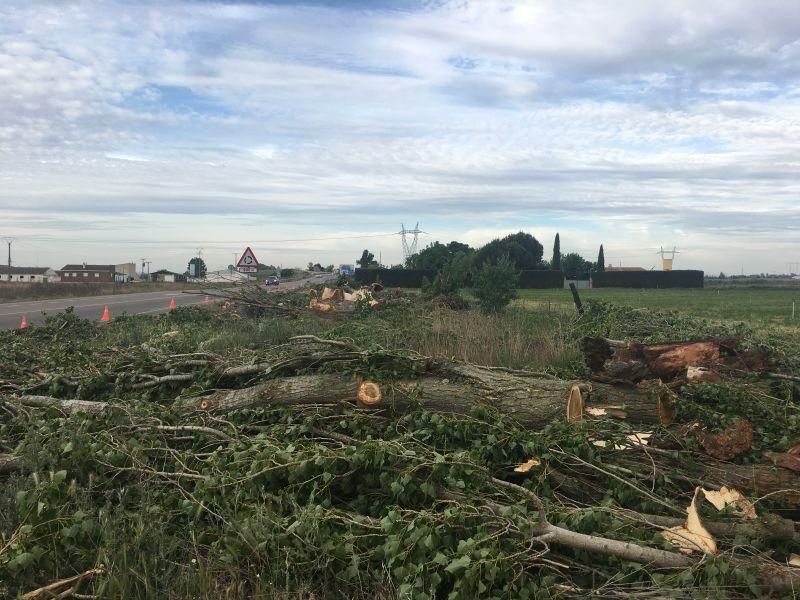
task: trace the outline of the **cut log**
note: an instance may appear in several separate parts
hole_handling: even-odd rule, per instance
[[[765,349],[759,348],[746,351],[739,351],[740,339],[711,339],[699,341],[661,344],[641,344],[633,342],[624,342],[598,337],[586,337],[581,342],[581,348],[587,365],[599,380],[610,382],[636,382],[646,379],[659,378],[666,382],[686,377],[688,367],[700,367],[755,372],[763,372],[772,363]]]
[[[476,369],[468,374],[452,379],[428,376],[412,381],[404,381],[391,384],[379,384],[338,374],[318,374],[274,379],[262,384],[244,389],[219,391],[199,399],[194,399],[183,405],[188,408],[218,412],[266,406],[300,406],[352,403],[361,407],[402,411],[419,405],[427,409],[448,413],[469,414],[475,406],[491,407],[518,420],[521,424],[529,426],[543,425],[555,419],[564,418],[571,422],[582,419],[584,403],[579,384],[575,382],[514,376],[507,373]]]
[[[641,381],[637,386],[613,386],[596,383],[592,385],[586,404],[587,411],[595,415],[604,415],[637,423],[652,424],[669,424],[674,420],[677,410],[677,395],[659,380]]]
[[[702,474],[699,478],[703,481],[718,487],[725,486],[738,489],[751,495],[759,497],[770,496],[771,500],[783,505],[796,507],[800,506],[800,473],[791,470],[764,464],[748,465],[740,465],[731,463],[717,462],[717,463],[702,463]]]

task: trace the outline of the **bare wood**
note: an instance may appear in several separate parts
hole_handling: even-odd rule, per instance
[[[221,431],[210,427],[188,425],[176,426],[158,425],[160,426],[142,427],[142,429],[152,429],[160,431],[173,432],[181,432],[202,433],[229,442],[237,441],[235,439]]]
[[[714,521],[703,517],[703,526],[711,533],[716,536],[733,538],[745,532],[751,532],[761,539],[770,542],[780,542],[791,541],[797,537],[797,532],[793,521],[768,513],[754,519],[738,519],[734,521]],[[684,525],[685,518],[681,518],[638,513],[633,511],[623,509],[618,512],[628,518],[652,525],[665,528]]]
[[[91,569],[81,574],[54,582],[26,593],[21,596],[22,600],[35,600],[39,598],[43,599],[57,597],[62,593],[69,590],[77,591],[79,585],[104,573],[104,569]]]
[[[745,351],[738,350],[739,338],[705,340],[658,344],[644,344],[629,342],[622,345],[616,340],[610,340],[600,337],[584,337],[580,344],[587,364],[596,377],[608,382],[637,382],[643,379],[659,378],[668,381],[685,377],[688,366],[748,372],[764,372],[772,362],[766,350],[758,348]]]
[[[61,399],[48,396],[32,395],[23,395],[18,398],[19,403],[24,406],[39,408],[48,408],[53,407],[58,409],[67,414],[74,414],[82,412],[95,413],[100,413],[107,407],[107,403],[103,402],[69,399]]]
[[[352,352],[328,353],[317,353],[304,355],[290,358],[276,362],[266,362],[227,368],[220,375],[221,379],[259,375],[265,375],[285,369],[297,370],[314,365],[321,365],[326,363],[352,360],[361,357],[361,351],[350,351]]]
[[[163,383],[182,383],[190,381],[194,378],[194,374],[171,374],[153,378],[153,379],[143,382],[138,383],[133,385],[133,389],[144,389],[157,386]]]
[[[677,413],[677,395],[659,380],[641,381],[637,386],[613,386],[597,383],[593,384],[587,400],[587,409],[594,409],[603,411],[605,415],[638,423],[653,424],[670,424],[674,419]]]
[[[315,335],[300,335],[289,338],[289,342],[312,342],[314,343],[328,345],[344,349],[348,351],[354,351],[361,352],[362,350],[357,346],[351,343],[345,342],[338,340],[323,339]]]

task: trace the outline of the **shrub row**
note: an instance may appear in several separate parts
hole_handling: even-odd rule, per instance
[[[591,273],[592,288],[703,288],[704,272],[699,270],[677,270],[675,271],[617,271],[595,272]]]

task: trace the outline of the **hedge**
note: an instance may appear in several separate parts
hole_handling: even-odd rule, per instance
[[[414,288],[421,287],[423,278],[426,277],[432,282],[437,274],[436,270],[390,269],[371,269],[355,268],[355,280],[362,284],[369,284],[378,280],[384,285],[390,287],[405,287]],[[519,272],[518,287],[522,289],[532,289],[563,288],[564,282],[564,274],[559,271],[525,270]],[[470,287],[471,283],[468,279],[466,287]]]
[[[382,285],[389,287],[399,287],[416,288],[421,287],[423,278],[427,277],[429,281],[433,281],[436,275],[436,270],[429,270],[421,269],[417,270],[407,269],[372,269],[356,268],[354,276],[357,281],[362,284],[369,284],[379,280]]]
[[[704,281],[704,272],[699,270],[678,270],[674,271],[615,271],[595,272],[591,273],[592,287],[597,288],[702,288]]]
[[[521,289],[543,289],[564,288],[564,273],[560,271],[546,270],[520,270],[518,287]]]

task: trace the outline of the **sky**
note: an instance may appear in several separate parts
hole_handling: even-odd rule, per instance
[[[564,252],[576,251],[593,261],[602,242],[608,263],[659,268],[658,248],[679,248],[674,268],[699,268],[711,273],[785,272],[800,259],[800,3],[795,0],[570,0],[339,0],[250,2],[94,0],[3,0],[0,4],[0,238],[12,237],[13,264],[59,267],[66,263],[152,261],[152,268],[183,270],[199,248],[210,269],[224,268],[249,244],[262,263],[284,265],[353,263],[367,247],[387,265],[402,262],[401,225],[423,229],[418,245],[457,240],[477,246],[520,229],[536,236],[549,256],[556,231]]]

